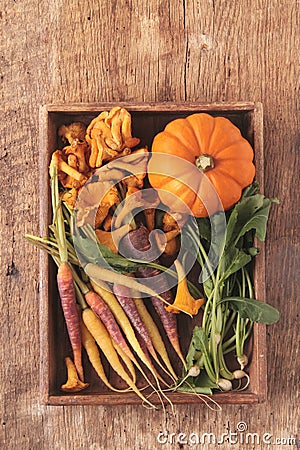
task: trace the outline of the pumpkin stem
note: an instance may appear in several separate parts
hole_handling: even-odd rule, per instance
[[[206,154],[202,154],[196,158],[195,163],[198,169],[204,172],[210,169],[214,168],[214,160],[211,155]]]

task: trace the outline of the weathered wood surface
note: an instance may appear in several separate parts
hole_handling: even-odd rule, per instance
[[[219,440],[223,433],[236,431],[238,422],[243,421],[248,425],[248,431],[260,435],[260,444],[243,443],[241,432],[221,448],[269,448],[262,441],[264,433],[272,434],[271,442],[278,438],[298,438],[290,448],[299,448],[299,305],[298,301],[299,233],[299,118],[297,114],[299,90],[299,2],[290,0],[247,0],[227,2],[223,0],[141,1],[50,1],[2,1],[0,15],[1,29],[1,109],[2,125],[0,154],[1,180],[1,330],[2,344],[0,372],[2,413],[0,447],[4,449],[119,449],[190,448],[186,443],[175,442],[180,433],[214,433]],[[39,342],[38,297],[39,252],[23,241],[24,232],[38,233],[39,199],[37,187],[39,166],[38,129],[38,106],[47,103],[111,101],[155,102],[166,101],[261,101],[264,107],[265,165],[266,195],[280,197],[281,205],[272,209],[266,249],[266,283],[268,300],[281,310],[281,322],[268,328],[267,338],[268,358],[268,396],[265,404],[249,406],[222,405],[222,412],[212,412],[202,405],[175,406],[175,414],[149,411],[141,406],[86,406],[42,407],[39,400]],[[160,444],[157,440],[158,433],[165,430],[176,435],[172,444]],[[200,448],[220,448],[217,444],[206,444]],[[288,448],[283,443],[274,448]]]

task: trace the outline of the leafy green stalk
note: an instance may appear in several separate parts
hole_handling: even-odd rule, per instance
[[[66,237],[61,201],[59,197],[58,176],[58,167],[52,159],[50,166],[50,175],[52,198],[52,202],[53,218],[52,229],[56,239],[58,246],[61,263],[67,262],[68,260],[67,242]]]
[[[100,266],[104,262],[115,270],[124,273],[134,272],[142,266],[148,266],[165,272],[172,277],[177,279],[177,272],[158,263],[126,258],[118,254],[113,253],[107,246],[100,243],[96,237],[93,229],[88,225],[80,228],[81,234],[75,234],[76,251],[79,257],[80,262],[84,265],[89,262]],[[203,294],[191,281],[187,280],[187,283],[190,291],[194,298],[202,298]]]
[[[255,237],[264,242],[266,235],[267,221],[271,204],[278,203],[278,199],[269,199],[258,193],[258,185],[255,181],[251,186],[245,189],[239,202],[227,214],[227,221],[225,245],[221,252],[219,262],[215,272],[212,271],[207,252],[201,240],[205,240],[207,245],[211,245],[218,250],[218,242],[210,242],[210,227],[208,218],[198,220],[200,240],[191,227],[187,228],[191,241],[199,251],[197,259],[202,269],[207,268],[209,276],[204,285],[206,300],[203,313],[202,327],[195,327],[187,359],[191,364],[191,351],[193,355],[192,361],[194,364],[197,351],[201,351],[202,364],[208,376],[212,382],[218,383],[219,377],[232,379],[233,375],[228,369],[224,357],[229,352],[234,352],[238,358],[243,356],[245,343],[251,332],[253,323],[258,322],[269,324],[276,322],[279,318],[279,312],[271,306],[254,298],[254,293],[249,270],[251,261],[259,252],[253,245]],[[194,343],[198,341],[198,348]]]

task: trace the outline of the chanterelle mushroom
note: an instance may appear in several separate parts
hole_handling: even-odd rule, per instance
[[[77,226],[80,227],[85,224],[89,224],[98,229],[107,216],[111,207],[120,202],[117,187],[108,182],[101,183],[101,189],[99,189],[99,184],[96,180],[95,182],[90,182],[86,184],[80,195],[79,202],[76,206],[77,210]],[[101,195],[103,191],[104,195]]]
[[[162,229],[164,232],[164,236],[163,234],[164,239],[161,245],[164,246],[163,253],[168,256],[173,256],[179,251],[180,245],[178,237],[180,233],[180,227],[175,217],[170,214],[166,212],[163,217],[162,224]]]
[[[139,144],[140,140],[131,136],[131,117],[129,112],[125,109],[118,106],[109,111],[104,111],[99,114],[99,116],[92,120],[86,131],[86,140],[90,146],[91,152],[89,160],[89,165],[93,168],[102,166],[103,162],[111,161],[113,159],[121,156],[130,154],[131,148]]]
[[[111,207],[118,204],[120,200],[118,194],[118,192],[116,186],[112,186],[108,192],[106,193],[101,202],[97,210],[95,218],[95,228],[99,228],[107,216],[109,211]]]
[[[51,161],[50,165],[55,162],[58,168],[58,173],[63,172],[74,180],[78,182],[78,186],[70,186],[73,187],[78,187],[78,188],[84,184],[86,182],[87,178],[85,175],[79,172],[75,168],[71,166],[65,161],[64,156],[61,150],[56,150],[52,155]],[[66,181],[66,177],[61,177],[62,185]],[[69,181],[71,185],[70,179],[67,180]]]
[[[127,187],[127,194],[125,195],[130,195],[138,190],[139,190],[143,188],[143,186],[145,175],[143,172],[142,174],[127,176],[129,177],[124,178],[123,182]]]
[[[82,141],[86,140],[85,139],[86,131],[86,125],[81,122],[74,122],[69,125],[63,125],[59,128],[58,133],[59,137],[61,137],[62,141],[65,143],[70,142],[68,143],[72,145],[73,142],[77,140]]]
[[[134,194],[127,196],[122,206],[122,209],[118,213],[116,217],[114,225],[116,228],[120,227],[123,221],[133,210],[138,208],[143,211],[150,208],[154,210],[160,201],[156,193],[153,189],[145,189],[135,192]]]
[[[62,195],[61,198],[65,203],[67,203],[70,208],[70,209],[74,209],[78,197],[79,191],[79,190],[73,187],[73,188],[70,189],[65,191]]]
[[[82,173],[86,173],[89,171],[89,167],[87,163],[88,154],[89,150],[88,144],[85,141],[73,140],[72,144],[69,146],[64,147],[63,152],[67,155],[72,155],[76,156],[77,160],[77,167],[78,171]]]
[[[118,254],[118,246],[121,239],[126,235],[127,235],[132,228],[130,224],[126,224],[112,232],[110,231],[106,231],[97,229],[96,228],[95,233],[100,243],[105,245],[110,248],[110,249],[113,253]]]
[[[174,262],[178,277],[178,282],[176,295],[175,300],[173,304],[166,307],[166,311],[177,314],[181,311],[188,313],[186,314],[195,315],[198,313],[199,309],[204,303],[204,298],[194,299],[189,292],[187,284],[186,276],[183,267],[177,258]]]
[[[67,374],[68,378],[66,383],[61,386],[61,389],[66,392],[78,392],[88,387],[90,385],[87,383],[85,383],[80,380],[77,373],[75,365],[71,359],[70,357],[66,357],[65,360],[66,365],[67,369]]]

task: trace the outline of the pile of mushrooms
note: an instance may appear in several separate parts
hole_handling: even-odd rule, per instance
[[[118,157],[130,154],[132,148],[136,146],[140,143],[140,139],[131,136],[131,116],[127,110],[118,106],[117,106],[108,111],[104,111],[89,124],[86,134],[86,138],[91,150],[89,160],[90,168],[101,167],[103,163]]]
[[[58,135],[66,146],[61,150],[56,150],[51,157],[56,159],[58,170],[59,181],[66,190],[62,196],[62,200],[66,202],[72,210],[75,206],[80,190],[96,169],[100,167],[104,164],[114,159],[131,153],[133,148],[139,144],[140,140],[132,136],[131,131],[131,115],[126,109],[117,106],[108,111],[103,111],[87,126],[81,122],[74,122],[69,125],[62,125],[58,131]],[[128,178],[127,181],[129,190],[136,185],[141,186],[143,182]]]
[[[83,223],[89,223],[90,218],[94,219],[93,225],[100,243],[107,245],[113,252],[117,254],[116,241],[129,231],[130,225],[123,222],[126,214],[135,208],[139,207],[143,209],[147,227],[150,231],[154,229],[155,210],[159,203],[159,199],[152,190],[143,190],[145,177],[147,172],[148,152],[147,147],[137,148],[141,139],[132,136],[131,114],[124,108],[117,106],[108,111],[103,111],[87,125],[81,122],[74,122],[68,125],[61,125],[58,131],[58,135],[65,146],[60,150],[53,151],[52,158],[56,160],[59,180],[64,189],[61,197],[70,209],[74,209],[80,192],[82,192],[81,209],[76,218]],[[163,222],[163,230],[166,234],[165,254],[169,255],[174,254],[178,251],[179,243],[178,236],[180,232],[176,224],[166,213]],[[118,215],[115,225],[120,231],[120,236],[116,236],[112,239],[111,225],[114,211],[125,198],[123,207]],[[106,183],[108,187],[101,201],[97,201],[97,182]],[[127,155],[131,155],[128,162],[120,157]],[[116,186],[111,184],[112,180],[120,180]],[[101,176],[97,176],[97,171],[101,166]],[[86,183],[96,178],[96,183]],[[84,193],[82,190],[85,185]]]

